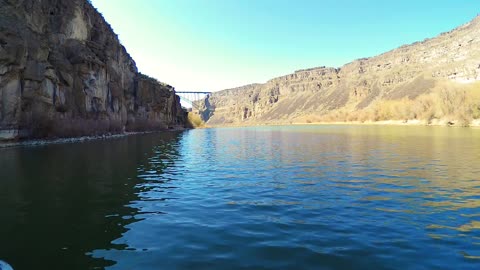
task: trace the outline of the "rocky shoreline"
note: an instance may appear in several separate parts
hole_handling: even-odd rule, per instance
[[[156,131],[129,132],[114,134],[106,134],[90,136],[60,138],[33,139],[24,140],[16,141],[0,141],[0,149],[18,147],[25,147],[42,146],[56,144],[61,144],[78,143],[99,140],[107,140],[127,137],[128,136],[147,134],[151,134],[165,132],[177,132],[187,130],[187,128],[181,127],[176,127],[164,130]]]

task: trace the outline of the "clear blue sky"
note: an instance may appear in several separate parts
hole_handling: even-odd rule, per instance
[[[298,69],[320,66],[339,67],[357,58],[373,56],[406,44],[432,37],[442,32],[448,31],[473,19],[480,11],[480,1],[476,0],[271,0],[92,0],[94,5],[112,26],[123,44],[135,60],[140,71],[172,85],[178,90],[207,90],[214,91],[256,82],[260,83],[272,78],[290,73]]]

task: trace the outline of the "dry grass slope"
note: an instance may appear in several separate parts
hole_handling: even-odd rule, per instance
[[[405,97],[401,99],[391,100],[378,100],[374,102],[368,107],[361,110],[354,111],[350,111],[346,109],[340,109],[325,115],[310,115],[304,119],[297,119],[306,123],[319,122],[350,122],[355,121],[360,122],[373,121],[400,120],[406,122],[412,120],[417,120],[421,121],[425,124],[431,124],[468,126],[476,119],[480,119],[480,83],[465,85],[447,82],[438,85],[429,92],[412,99]]]
[[[465,126],[472,124],[480,124],[479,108],[480,104],[480,15],[469,23],[434,38],[403,46],[372,58],[358,59],[339,68],[328,68],[322,67],[297,71],[291,74],[272,79],[263,84],[250,85],[213,93],[209,100],[209,125],[246,125],[270,123],[275,124],[354,121],[358,122],[391,120],[439,125],[443,124]]]

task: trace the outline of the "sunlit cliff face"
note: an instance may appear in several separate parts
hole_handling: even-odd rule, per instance
[[[120,43],[117,36],[103,18],[88,2],[83,0],[67,1],[37,1],[30,0],[17,3],[8,2],[0,7],[0,15],[2,19],[0,38],[0,139],[14,139],[24,137],[75,136],[122,132],[126,131],[156,130],[184,124],[186,117],[172,91],[166,91],[164,95],[158,95],[152,91],[167,88],[154,79],[145,81],[139,88],[136,82],[141,79],[134,61]],[[142,96],[136,95],[139,91],[143,92]],[[154,114],[144,113],[155,110]]]
[[[292,74],[272,79],[263,84],[254,84],[213,93],[209,101],[210,118],[206,120],[213,125],[248,123],[289,123],[293,122],[304,123],[324,121],[378,121],[382,120],[421,121],[428,124],[434,121],[445,123],[455,123],[459,125],[468,125],[480,116],[478,109],[480,88],[476,84],[480,79],[480,17],[476,17],[473,21],[450,32],[442,34],[437,37],[401,47],[375,57],[356,60],[337,69],[322,67],[296,71]]]

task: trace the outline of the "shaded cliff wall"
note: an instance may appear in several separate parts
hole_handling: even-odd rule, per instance
[[[138,73],[136,64],[121,44],[110,26],[89,2],[85,0],[0,0],[0,138],[7,138],[90,135],[128,131],[156,130],[185,124],[186,116],[172,87]]]
[[[465,123],[480,115],[480,16],[472,21],[454,30],[431,39],[404,46],[372,58],[358,59],[339,68],[321,67],[299,70],[292,74],[275,78],[263,84],[254,84],[212,93],[207,100],[199,103],[203,109],[199,112],[210,125],[328,121],[371,121],[394,119],[402,120],[409,119],[419,119],[430,121],[434,118],[447,122],[464,118]]]

